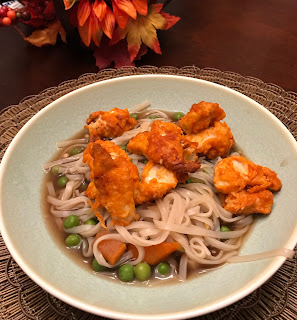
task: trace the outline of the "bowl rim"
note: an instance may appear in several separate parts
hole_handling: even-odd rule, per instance
[[[285,257],[276,257],[271,259],[274,261],[259,274],[253,280],[249,285],[239,290],[226,298],[222,299],[216,303],[183,311],[150,316],[141,314],[137,314],[123,313],[102,308],[103,307],[96,308],[66,294],[56,288],[46,280],[41,278],[23,259],[18,253],[5,228],[4,216],[2,210],[2,199],[0,202],[0,230],[5,243],[12,257],[25,273],[29,277],[43,289],[57,298],[74,307],[93,314],[118,319],[182,319],[204,315],[228,306],[240,300],[258,288],[272,276],[279,269],[286,259]],[[36,113],[20,130],[13,139],[4,154],[0,167],[0,188],[3,180],[3,173],[16,144],[31,126],[50,109],[72,96],[80,94],[81,92],[108,82],[118,82],[132,79],[133,78],[156,78],[184,79],[223,89],[233,94],[240,96],[257,108],[259,108],[269,116],[270,120],[275,122],[278,126],[282,127],[282,131],[294,146],[297,154],[297,142],[289,131],[281,121],[269,111],[259,103],[243,94],[225,86],[205,80],[189,77],[176,75],[160,74],[149,74],[145,75],[137,75],[125,76],[104,80],[87,85],[72,91],[52,102]],[[294,231],[289,239],[287,240],[286,247],[293,250],[297,242],[297,223]]]

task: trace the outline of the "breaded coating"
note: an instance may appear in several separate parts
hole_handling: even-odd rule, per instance
[[[132,153],[145,156],[150,160],[151,154],[155,161],[158,160],[160,164],[168,165],[169,152],[166,152],[164,144],[168,144],[167,140],[171,139],[173,141],[175,138],[175,147],[172,143],[170,147],[174,150],[175,154],[178,152],[183,156],[177,161],[188,162],[193,162],[199,164],[199,160],[196,153],[197,143],[184,138],[186,137],[182,135],[180,128],[173,124],[171,126],[162,122],[162,126],[160,126],[161,121],[155,121],[159,123],[152,125],[153,129],[152,132],[147,131],[139,133],[128,142],[127,146],[127,150]],[[182,172],[185,170],[177,171],[176,168],[169,164],[171,170],[175,170],[178,177],[178,182],[185,182],[188,177],[187,172],[190,171]],[[163,145],[163,153],[161,153],[156,156],[157,151],[155,150],[154,145],[155,140],[159,141],[159,145]],[[151,139],[151,134],[156,135]],[[167,135],[165,134],[167,129]]]
[[[282,186],[282,182],[281,181],[277,176],[276,172],[266,167],[262,167],[262,169],[263,173],[266,178],[270,183],[270,186],[267,188],[273,191],[278,191],[280,190]],[[256,186],[254,186],[254,190],[256,191]]]
[[[150,160],[145,166],[142,175],[142,180],[137,186],[135,190],[135,202],[138,204],[155,200],[161,198],[172,189],[176,187],[178,181],[176,177],[175,173],[167,169],[163,165],[157,164]]]
[[[89,130],[90,141],[94,142],[99,139],[106,138],[112,138],[117,137],[121,135],[126,131],[131,130],[137,124],[137,120],[135,118],[131,117],[127,109],[122,109],[114,108],[110,111],[99,111],[91,113],[88,118],[84,127],[84,128]]]
[[[156,163],[163,165],[168,169],[173,171],[182,173],[195,172],[200,167],[199,160],[194,149],[189,141],[184,141],[182,134],[182,130],[178,126],[173,123],[162,122],[158,120],[152,123],[150,133],[147,138],[149,143],[148,148],[146,154],[148,158]],[[186,149],[193,151],[192,155],[193,159],[189,160],[190,154]]]
[[[121,166],[123,164],[129,169],[131,178],[132,178],[134,182],[140,181],[139,180],[139,173],[137,168],[130,160],[130,159],[125,151],[118,146],[113,143],[113,142],[105,140],[98,140],[94,143],[96,144],[100,144],[110,155],[112,159],[113,159],[117,166]],[[91,171],[90,175],[90,179],[94,178],[93,177],[93,173],[94,169],[93,164],[93,159],[94,161],[92,154],[93,143],[89,143],[84,153],[83,154],[83,161],[89,166]],[[109,162],[105,165],[108,166]]]
[[[273,203],[273,193],[267,189],[274,191],[280,190],[282,184],[276,173],[268,168],[257,165],[241,156],[232,156],[230,157],[219,161],[215,167],[214,179],[213,179],[215,188],[219,192],[223,207],[228,211],[235,214],[249,214],[256,213],[269,214],[271,211]]]
[[[253,193],[261,191],[267,189],[274,191],[280,190],[282,184],[276,173],[269,169],[255,164],[252,162],[241,156],[232,156],[218,162],[218,163],[215,167],[214,179],[213,179],[215,188],[219,192],[226,194],[233,192],[238,192],[246,188],[249,193]]]
[[[183,183],[184,185],[189,178],[189,174],[187,173],[185,173],[175,172],[175,175],[178,181],[178,183]]]
[[[139,181],[139,173],[136,165],[132,163],[126,152],[121,148],[110,141],[102,141],[102,140],[98,142],[111,156],[115,163],[118,167],[123,166],[121,165],[126,166],[130,173],[131,179],[135,182]]]
[[[92,200],[96,199],[97,193],[97,189],[95,185],[94,181],[90,181],[90,182],[86,191],[85,192],[86,196],[91,200]]]
[[[207,128],[215,122],[224,119],[226,115],[225,114],[224,110],[219,107],[220,104],[202,101],[197,104],[193,104],[190,110],[179,122],[180,126],[186,134],[196,134],[202,130]]]
[[[234,214],[246,214],[244,215],[256,213],[268,214],[271,212],[273,203],[273,195],[271,191],[265,190],[255,193],[250,193],[243,190],[243,191],[231,193],[227,195],[224,201],[224,208],[228,211]]]
[[[197,142],[198,146],[197,145],[196,151],[201,155],[205,155],[209,159],[214,159],[217,157],[227,157],[234,143],[233,135],[230,129],[226,123],[222,123],[218,121],[216,121],[213,126],[203,130],[196,134],[192,134],[186,135],[186,139],[192,142]]]
[[[148,141],[148,137],[150,134],[149,130],[144,132],[141,132],[131,139],[127,145],[127,150],[131,153],[133,153],[139,155],[146,155],[148,148],[149,143]]]
[[[91,179],[93,179],[85,193],[89,197],[94,199],[95,192],[94,187],[96,188],[96,193],[94,205],[92,207],[97,211],[99,207],[105,207],[115,224],[122,225],[129,225],[133,221],[138,219],[139,217],[136,212],[134,198],[134,194],[135,182],[138,181],[138,171],[136,166],[130,162],[129,158],[121,148],[108,141],[98,141],[94,143],[89,143],[87,148],[84,152],[83,159],[90,167],[91,171]],[[102,223],[102,219],[101,214],[97,212],[97,216]]]

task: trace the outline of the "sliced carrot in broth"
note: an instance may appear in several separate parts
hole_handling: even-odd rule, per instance
[[[127,247],[126,244],[120,241],[112,239],[106,239],[108,240],[103,240],[97,245],[98,249],[102,254],[105,259],[112,265],[114,265],[119,259],[126,250]]]
[[[144,261],[152,265],[157,264],[163,261],[172,253],[177,250],[182,250],[182,246],[177,242],[164,242],[157,245],[150,246],[148,247],[144,247],[145,253]]]
[[[128,251],[132,251],[131,252],[133,256],[133,259],[137,259],[138,257],[138,251],[135,245],[134,245],[130,243],[128,245]]]
[[[99,242],[97,246],[98,250],[102,253],[103,257],[107,260],[107,262],[113,265],[115,264],[126,250],[127,248],[126,244],[118,240],[112,239],[107,239],[100,242]],[[99,238],[110,233],[109,232],[108,230],[100,230],[95,236],[93,244]]]

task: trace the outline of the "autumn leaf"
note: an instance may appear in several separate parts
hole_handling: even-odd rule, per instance
[[[109,67],[114,64],[114,68],[119,68],[125,66],[134,66],[135,64],[130,59],[130,55],[127,47],[127,43],[125,39],[120,41],[115,45],[111,47],[108,42],[106,37],[102,42],[99,48],[95,48],[93,55],[96,60],[96,65],[100,68],[98,69],[103,69]],[[147,53],[147,48],[143,43],[135,59],[136,60],[140,60],[141,56]]]
[[[160,14],[166,19],[167,23],[167,24],[163,30],[167,30],[176,24],[180,19],[180,17],[177,17],[173,15],[171,15],[162,11],[160,11]]]
[[[127,44],[125,40],[123,40],[119,42],[114,46],[108,46],[107,42],[102,42],[99,48],[95,48],[93,55],[94,56],[96,60],[96,65],[100,68],[98,69],[103,69],[109,67],[114,61],[116,69],[117,68],[123,66],[134,66],[133,62],[130,61],[130,58],[129,53],[127,49]]]
[[[50,23],[47,28],[39,30],[34,31],[29,37],[24,37],[24,40],[38,47],[40,47],[44,45],[52,45],[56,44],[58,34],[60,34],[62,41],[66,43],[66,33],[59,20],[55,20],[55,21]]]
[[[154,4],[149,7],[147,15],[145,16],[139,14],[136,20],[130,19],[127,23],[126,27],[122,31],[119,27],[115,30],[111,45],[113,45],[122,39],[126,38],[131,61],[133,61],[137,55],[142,43],[143,43],[157,53],[161,55],[161,51],[158,39],[156,30],[159,29],[164,30],[169,28],[173,26],[180,18],[166,14],[161,11],[163,4]]]

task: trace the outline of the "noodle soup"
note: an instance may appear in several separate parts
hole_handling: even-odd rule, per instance
[[[71,140],[58,143],[59,153],[52,161],[44,166],[47,172],[46,191],[47,212],[46,217],[51,228],[62,245],[73,253],[91,270],[125,282],[149,282],[155,279],[172,279],[185,280],[192,274],[198,274],[220,266],[238,254],[244,237],[248,232],[253,222],[252,214],[235,215],[223,208],[222,200],[214,186],[214,173],[216,164],[221,160],[220,156],[214,158],[210,152],[207,156],[199,155],[199,159],[190,154],[191,142],[182,143],[183,147],[187,147],[187,158],[184,162],[185,166],[199,162],[199,167],[191,172],[175,172],[165,167],[167,159],[151,166],[147,176],[148,166],[152,160],[140,152],[132,153],[129,145],[131,140],[141,133],[149,132],[156,121],[161,128],[163,124],[173,124],[177,127],[178,121],[185,115],[179,112],[165,112],[161,110],[148,110],[148,104],[143,104],[129,111],[131,116],[137,120],[137,124],[117,137],[102,139],[101,143],[105,148],[98,150],[103,154],[109,149],[108,161],[113,161],[120,157],[129,162],[124,162],[128,170],[116,171],[115,182],[111,179],[104,191],[118,188],[121,197],[125,198],[129,188],[117,180],[121,178],[118,172],[129,172],[129,180],[135,167],[138,176],[133,178],[138,183],[146,182],[145,186],[140,185],[140,193],[152,180],[159,183],[154,190],[154,197],[145,189],[135,202],[135,211],[129,221],[113,216],[107,204],[96,207],[96,200],[92,201],[90,181],[93,188],[103,188],[105,182],[96,177],[95,169],[86,164],[85,159],[88,155],[88,148],[96,143],[91,142],[87,131],[81,132]],[[238,157],[239,153],[232,144],[228,151],[229,155]],[[176,186],[168,188],[172,179],[176,182]],[[155,196],[165,189],[163,197]],[[112,170],[118,168],[111,166]]]

